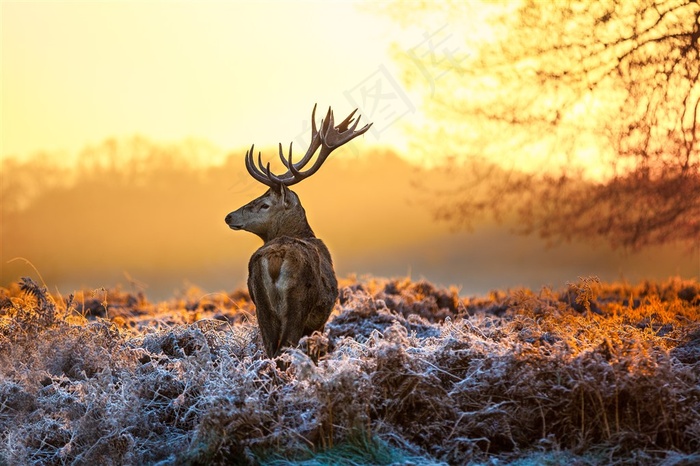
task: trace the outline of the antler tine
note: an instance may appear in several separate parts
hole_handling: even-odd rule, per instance
[[[312,128],[311,141],[307,151],[300,161],[294,163],[294,172],[290,167],[291,163],[292,144],[290,143],[289,157],[284,159],[281,144],[280,142],[280,157],[283,163],[288,170],[286,174],[280,176],[280,178],[286,178],[286,175],[296,173],[306,165],[321,145],[321,135],[317,128],[315,120],[315,112],[318,104],[315,104],[312,111],[312,120],[311,118]],[[325,132],[326,122],[328,118],[321,120],[321,132]]]
[[[253,156],[254,152],[254,144],[252,144],[250,150],[246,152],[245,163],[246,168],[249,173],[253,178],[262,183],[268,186],[272,187],[272,181],[268,178],[265,175],[255,164]]]
[[[347,125],[349,125],[357,109],[356,109],[336,127],[333,127],[333,113],[329,108],[329,116],[330,124],[327,129],[320,134],[321,142],[322,147],[317,159],[309,169],[295,176],[296,182],[309,177],[315,173],[325,161],[332,151],[355,138],[365,133],[371,127],[371,123],[365,126],[358,131],[355,131],[361,118],[357,119],[351,128],[347,129]]]
[[[271,174],[270,163],[269,161],[265,166],[262,162],[261,154],[259,151],[258,158],[258,163],[259,167],[267,178],[271,183],[269,186],[273,187],[277,187],[282,184],[285,184],[284,180],[283,180],[272,173]]]
[[[350,113],[346,119],[341,122],[337,127],[338,130],[342,132],[346,131],[348,126],[352,121],[353,117],[357,111],[359,109],[355,109],[352,113]],[[353,129],[357,127],[357,123],[359,123],[359,117],[353,128]]]
[[[317,107],[317,103],[315,103],[312,112],[312,117],[311,121],[312,125],[312,140],[305,156],[302,160],[307,159],[307,155],[310,159],[311,154],[316,151],[318,142],[316,140],[318,136],[318,132],[315,121],[315,112]],[[313,147],[313,152],[312,150]]]
[[[361,117],[358,117],[351,128],[345,128],[352,120],[352,116],[356,110],[353,113],[336,127],[324,134],[322,142],[323,146],[322,152],[327,148],[332,150],[345,144],[356,137],[365,133],[372,125],[372,123],[366,125],[359,130],[355,130],[359,124]]]
[[[282,162],[287,169],[286,173],[278,177],[273,174],[274,178],[285,184],[290,185],[295,183],[301,179],[297,180],[297,178],[301,175],[297,166],[302,167],[311,157],[306,157],[296,164],[293,163],[292,158],[292,147],[293,143],[290,143],[289,151],[286,159],[280,142],[279,145],[279,156]],[[286,176],[291,174],[292,178],[291,179]]]
[[[290,143],[288,155],[285,157],[281,142],[279,146],[279,156],[287,171],[281,175],[276,175],[271,172],[269,161],[266,166],[262,162],[261,153],[258,154],[257,167],[253,158],[254,146],[246,154],[246,167],[253,178],[270,187],[282,185],[290,186],[314,174],[325,161],[332,151],[350,141],[356,137],[365,133],[372,126],[372,122],[357,130],[361,118],[354,119],[357,109],[353,110],[340,124],[334,126],[334,115],[330,106],[321,122],[319,131],[315,122],[315,112],[318,105],[314,105],[312,112],[312,136],[310,145],[302,159],[295,164],[292,160],[292,143]],[[316,160],[308,170],[301,171],[320,147],[321,150]]]
[[[311,121],[312,125],[312,130],[311,141],[306,153],[299,162],[295,163],[295,168],[299,169],[303,167],[313,155],[321,144],[320,135],[315,122],[315,112],[318,104],[315,104],[312,111],[312,117]],[[324,122],[322,118],[321,123],[321,129],[323,129]]]
[[[268,179],[272,180],[275,178],[273,174],[271,173],[270,168],[270,164],[269,161],[265,167],[265,173],[268,178]]]
[[[287,160],[287,158],[285,158],[281,143],[279,143],[279,156],[282,162],[288,170],[290,166]],[[289,161],[291,161],[292,155],[292,146],[293,142],[290,142],[289,151]]]
[[[287,172],[278,176],[270,173],[273,182],[277,183],[281,183],[289,186],[296,183],[302,179],[300,171],[310,160],[322,144],[322,137],[321,133],[327,132],[331,127],[333,120],[332,111],[330,106],[325,119],[321,119],[321,132],[318,131],[315,119],[315,112],[317,108],[317,104],[315,104],[312,110],[312,135],[311,142],[307,151],[300,161],[292,163],[292,155],[293,141],[290,145],[288,155],[285,157],[281,143],[279,143],[278,152],[281,161],[287,169]],[[261,175],[265,176],[267,171],[259,160]]]
[[[364,134],[372,125],[372,123],[369,123],[362,128],[358,131],[356,131],[360,134]],[[351,128],[348,128],[353,132],[355,132],[357,127],[359,124],[361,117],[358,117]]]
[[[330,106],[329,108],[326,117],[326,123],[324,126],[324,122],[322,119],[322,131],[321,135],[322,137],[329,131],[333,128],[334,124],[334,115],[332,110]]]
[[[290,142],[290,147],[288,163],[286,164],[294,179],[297,179],[300,175],[300,173],[297,168],[292,161],[292,153],[291,144]]]

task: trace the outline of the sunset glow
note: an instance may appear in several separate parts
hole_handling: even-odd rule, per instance
[[[586,270],[614,280],[630,269],[634,278],[650,273],[691,275],[699,268],[679,250],[615,256],[606,248],[591,252],[581,245],[550,250],[537,238],[514,237],[507,228],[484,222],[473,232],[455,232],[433,217],[431,190],[446,185],[445,174],[416,171],[465,154],[512,169],[543,173],[567,158],[544,150],[547,144],[563,139],[555,131],[525,148],[510,134],[476,125],[446,125],[427,116],[432,96],[441,93],[467,99],[485,99],[478,87],[462,86],[459,63],[476,54],[479,44],[496,39],[500,28],[488,20],[503,4],[470,2],[446,21],[443,13],[402,21],[419,10],[402,9],[390,14],[369,2],[90,2],[68,1],[44,2],[2,1],[2,109],[0,151],[3,181],[2,285],[37,268],[49,281],[67,287],[120,282],[127,275],[146,281],[162,296],[188,280],[219,288],[243,283],[246,261],[258,240],[226,229],[223,215],[261,193],[263,187],[250,179],[243,168],[243,155],[252,142],[277,168],[276,144],[293,142],[295,154],[302,154],[308,143],[312,105],[318,103],[317,123],[330,105],[338,118],[359,107],[363,122],[373,122],[371,130],[335,154],[317,177],[298,187],[316,231],[325,238],[337,260],[339,274],[423,275],[443,284],[458,283],[468,293],[517,284],[562,283]],[[602,148],[592,115],[604,113],[606,102],[585,99],[563,118],[583,124],[587,136],[569,160],[595,180],[610,175],[600,163],[611,155]],[[463,144],[466,135],[506,141],[499,154]],[[437,52],[446,53],[456,66],[438,74],[426,68]],[[436,141],[425,142],[415,135],[435,129]],[[447,173],[447,181],[454,181],[458,175]]]
[[[364,2],[85,2],[27,2],[11,1],[2,3],[2,133],[0,156],[24,159],[40,151],[63,163],[71,163],[85,146],[97,144],[106,138],[140,135],[162,142],[193,140],[212,145],[207,163],[220,163],[225,152],[255,143],[272,145],[293,140],[299,149],[308,136],[311,105],[332,106],[342,113],[358,106],[365,119],[375,122],[363,143],[394,147],[406,159],[430,165],[455,152],[446,140],[443,149],[427,154],[410,148],[407,129],[432,124],[422,115],[423,94],[433,94],[436,86],[449,86],[458,70],[447,76],[425,70],[418,61],[448,49],[458,61],[474,55],[480,42],[493,40],[498,30],[488,23],[488,18],[503,6],[471,4],[468,17],[454,18],[455,24],[428,15],[419,23],[404,24]],[[503,163],[531,170],[541,170],[552,154],[542,155],[536,146]],[[420,92],[405,85],[393,59],[399,54],[416,62],[413,68]],[[591,154],[599,152],[599,143],[581,150],[581,163],[589,168],[601,162]],[[456,90],[475,99],[481,98],[476,89],[463,88]],[[589,107],[578,114],[588,118],[593,110]],[[600,172],[592,167],[593,177]]]
[[[415,464],[557,464],[700,464],[700,21],[699,0],[438,0],[0,0],[0,466],[59,464]]]
[[[188,138],[204,139],[226,150],[257,143],[295,140],[304,130],[313,104],[332,105],[343,112],[363,103],[359,86],[379,70],[392,67],[387,52],[389,20],[359,12],[351,2],[83,2],[11,2],[2,2],[2,156],[25,156],[38,151],[62,151],[64,156],[109,137],[141,134],[160,141],[178,141]],[[375,143],[394,144],[401,134],[397,126],[370,137]]]

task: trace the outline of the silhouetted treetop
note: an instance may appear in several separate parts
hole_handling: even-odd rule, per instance
[[[427,115],[435,121],[436,130],[422,133],[431,141],[450,133],[452,145],[442,145],[453,154],[484,158],[507,169],[511,161],[511,170],[497,170],[498,180],[467,173],[450,196],[441,196],[436,215],[462,226],[480,214],[502,215],[504,210],[516,211],[523,232],[538,232],[547,238],[603,237],[614,245],[635,248],[674,241],[694,243],[700,236],[700,3],[689,0],[621,2],[614,0],[583,0],[563,2],[542,2],[529,0],[492,18],[496,40],[483,40],[474,54],[458,64],[441,56],[437,47],[420,64],[442,78],[423,102]],[[416,56],[396,55],[405,73],[405,82],[414,88],[422,84],[416,77]],[[449,21],[457,31],[461,20],[465,26],[462,32],[469,42],[468,10],[452,2]],[[526,173],[520,173],[522,159],[540,157],[539,165],[526,164]],[[474,165],[468,161],[461,167],[466,174]]]

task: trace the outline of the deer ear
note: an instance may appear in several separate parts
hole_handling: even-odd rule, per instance
[[[278,196],[281,196],[284,202],[285,196],[285,191],[284,193],[285,186],[281,184],[273,184],[270,189],[271,192]]]
[[[293,202],[293,195],[292,197],[291,192],[289,189],[286,185],[279,185],[281,186],[280,191],[280,193],[282,197],[282,201],[285,206],[287,206]]]

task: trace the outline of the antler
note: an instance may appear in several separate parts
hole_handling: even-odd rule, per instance
[[[275,187],[280,185],[291,186],[314,174],[325,161],[332,151],[364,133],[371,127],[372,123],[366,125],[360,129],[356,130],[360,120],[359,116],[351,126],[356,109],[338,125],[334,127],[334,116],[330,106],[325,118],[321,120],[320,133],[317,129],[315,122],[315,116],[316,104],[312,112],[312,136],[310,145],[302,159],[294,164],[292,160],[292,143],[290,143],[288,155],[286,159],[280,142],[279,147],[279,156],[287,171],[279,176],[270,172],[270,163],[263,165],[260,151],[258,155],[257,166],[254,160],[254,144],[246,154],[245,164],[250,175],[258,181],[270,187]],[[321,149],[316,160],[309,169],[302,171],[319,148]]]

